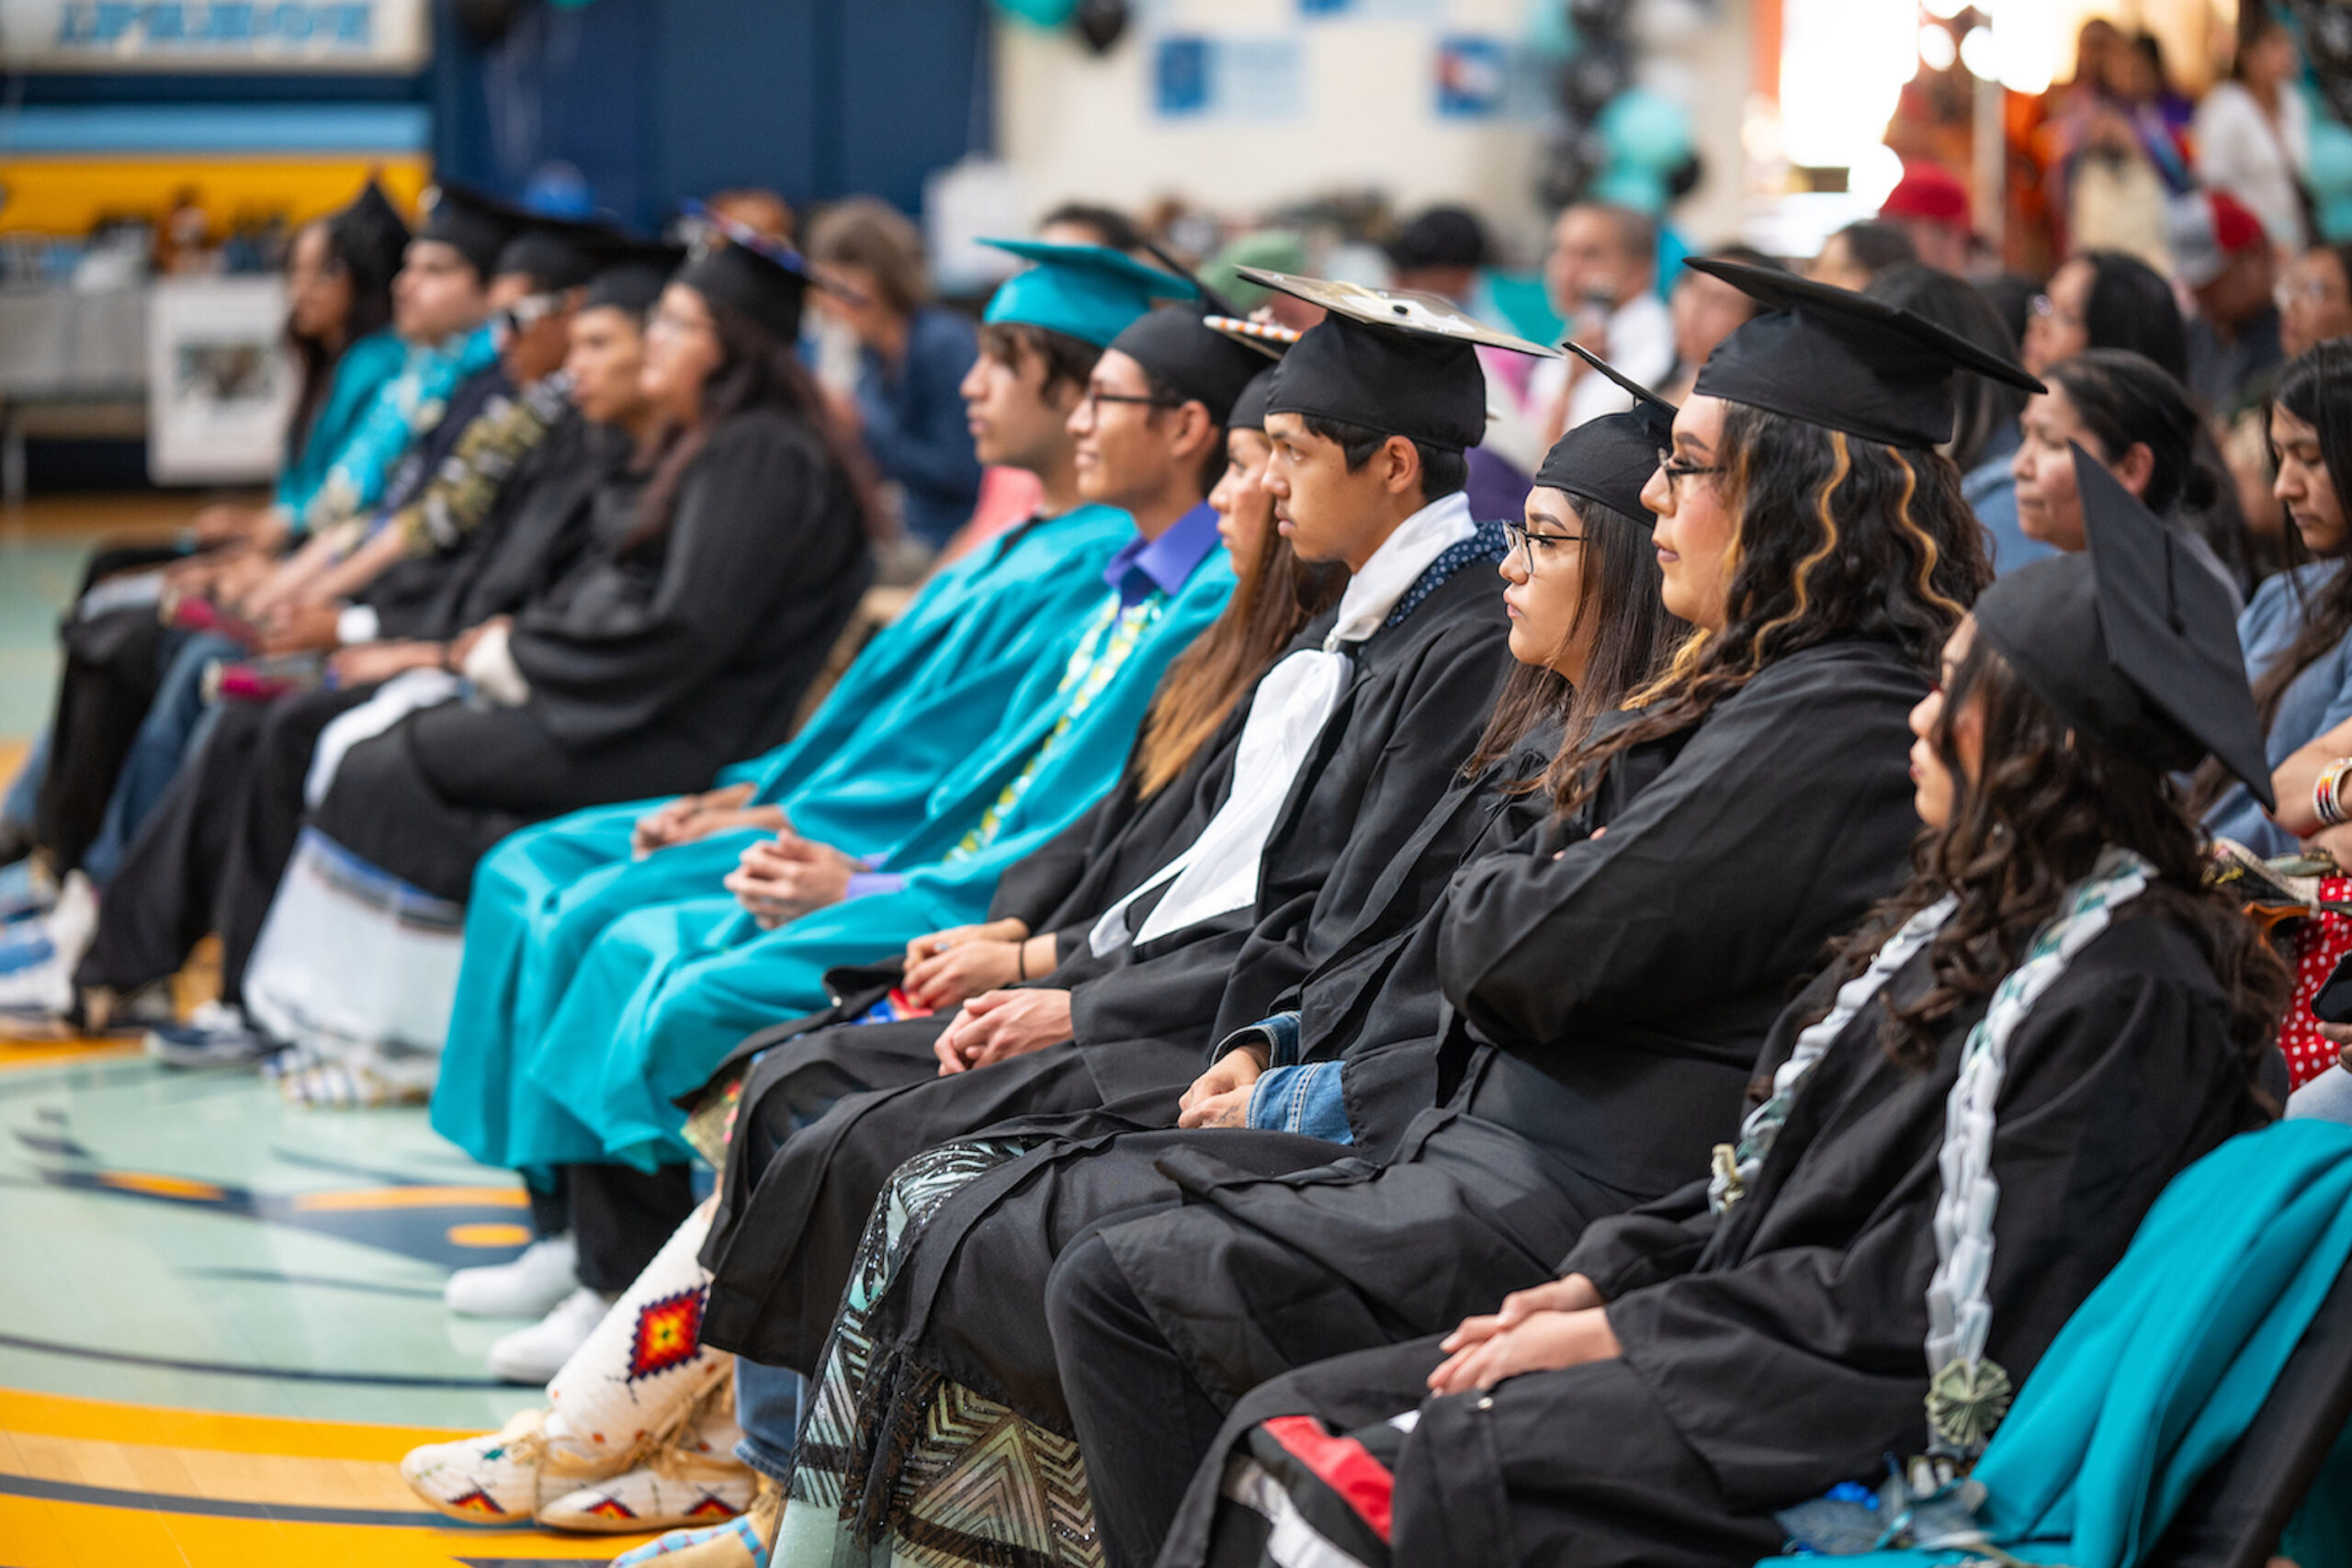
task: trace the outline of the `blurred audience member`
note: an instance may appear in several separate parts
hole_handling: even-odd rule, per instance
[[[2188,386],[2194,395],[2216,419],[2225,423],[2251,398],[2260,400],[2256,381],[2282,361],[2279,310],[2276,299],[2277,263],[2259,220],[2233,197],[2217,189],[2181,204],[2174,215],[2173,247],[2177,276],[2196,298],[2199,314],[2188,326]]]
[[[2280,340],[2284,355],[2292,359],[2322,342],[2352,335],[2352,245],[2313,245],[2290,263],[2275,294],[2280,315]]]
[[[1675,368],[1659,389],[1669,402],[1679,403],[1690,395],[1699,368],[1718,344],[1759,311],[1761,306],[1747,294],[1707,274],[1685,270],[1677,277],[1668,304],[1674,330]],[[1752,247],[1736,243],[1713,248],[1707,254],[1752,265],[1780,267],[1781,264]]]
[[[1814,280],[1860,292],[1879,273],[1894,265],[1921,259],[1907,229],[1893,222],[1866,220],[1847,225],[1825,241],[1808,273]]]
[[[1651,217],[1629,208],[1583,201],[1566,209],[1555,221],[1544,275],[1552,303],[1573,340],[1644,386],[1655,386],[1669,375],[1675,360],[1673,321],[1657,289],[1657,231]],[[1628,394],[1573,356],[1540,364],[1531,378],[1530,406],[1540,412],[1539,434],[1547,448],[1563,431],[1632,405]]]
[[[809,256],[857,297],[829,289],[814,295],[822,310],[855,336],[860,363],[854,399],[837,400],[836,412],[858,435],[881,473],[899,491],[899,513],[909,536],[936,549],[972,514],[981,477],[958,387],[978,355],[976,331],[967,319],[932,302],[919,234],[911,222],[883,202],[860,197],[829,207],[812,225]]]
[[[1942,164],[1923,161],[1906,163],[1905,174],[1880,209],[1879,220],[1897,226],[1908,236],[1918,260],[1950,274],[1963,275],[1969,270],[1973,232],[1971,197],[1964,183]]]
[[[1460,206],[1438,206],[1426,209],[1412,220],[1384,248],[1392,267],[1392,288],[1433,294],[1448,299],[1502,331],[1516,330],[1494,307],[1481,274],[1490,258],[1491,247],[1485,226],[1475,213]]]
[[[1198,270],[1202,282],[1242,310],[1264,312],[1282,326],[1303,333],[1321,321],[1325,313],[1320,308],[1290,295],[1271,290],[1240,276],[1238,269],[1244,265],[1274,271],[1303,273],[1308,269],[1308,256],[1303,238],[1290,230],[1262,229],[1240,234],[1227,243]]]
[[[2143,262],[2123,253],[2094,251],[2073,256],[2052,276],[2046,292],[2033,299],[2022,341],[2022,362],[2038,375],[2050,365],[2092,348],[2127,349],[2147,357],[2177,379],[2186,379],[2188,361],[2188,333],[2171,284]]]
[[[1099,245],[1160,265],[1146,246],[1143,233],[1134,220],[1113,208],[1079,202],[1066,202],[1046,214],[1038,225],[1037,239],[1046,243]]]
[[[796,243],[797,224],[793,211],[781,197],[766,189],[744,188],[719,192],[710,197],[705,206],[717,217],[748,229],[759,236],[788,244]]]
[[[2020,442],[2019,418],[2028,400],[2022,389],[1964,371],[1954,377],[1954,435],[1942,448],[1963,474],[1963,495],[1985,530],[1997,573],[2055,552],[2052,547],[2024,535],[2018,524],[2012,461]],[[1909,310],[2004,359],[2014,359],[2018,349],[2007,326],[1977,288],[1951,273],[1913,263],[1886,269],[1864,290],[1867,296]]]
[[[2310,112],[2294,85],[2300,68],[2300,54],[2291,31],[2263,0],[2245,0],[2239,10],[2237,46],[2230,77],[2213,86],[2199,107],[2194,121],[2198,177],[2206,186],[2228,193],[2256,217],[2275,250],[2288,255],[2301,252],[2309,241],[2301,181],[2310,153]]]

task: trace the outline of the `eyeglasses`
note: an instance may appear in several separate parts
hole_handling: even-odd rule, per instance
[[[1522,559],[1527,575],[1532,577],[1536,571],[1532,545],[1539,541],[1548,545],[1563,543],[1581,543],[1585,536],[1577,534],[1541,532],[1530,529],[1521,523],[1506,521],[1504,525],[1507,542],[1507,553],[1517,553]]]
[[[1183,400],[1148,395],[1119,394],[1104,391],[1090,385],[1081,400],[1081,405],[1088,407],[1090,414],[1099,414],[1099,404],[1123,404],[1166,409],[1182,407]]]
[[[1659,449],[1657,454],[1659,470],[1666,477],[1669,495],[1677,494],[1677,482],[1687,478],[1718,475],[1727,471],[1726,465],[1696,465],[1677,459],[1668,449]]]
[[[2035,317],[2050,320],[2070,329],[2078,329],[2084,324],[2081,317],[2062,311],[2049,294],[2041,294],[2034,297],[2030,303],[2030,310]]]
[[[2325,282],[2317,278],[2309,278],[2299,283],[2283,278],[2275,286],[2273,298],[2277,307],[2284,311],[2299,301],[2315,307],[2325,305],[2333,292]]]
[[[657,307],[647,321],[648,333],[657,331],[683,336],[714,332],[715,328],[707,321],[695,319],[672,310],[665,304]]]
[[[563,291],[549,291],[524,297],[499,312],[500,324],[509,333],[525,331],[561,310],[566,303]]]

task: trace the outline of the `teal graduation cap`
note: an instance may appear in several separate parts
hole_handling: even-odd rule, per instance
[[[1199,288],[1192,280],[1145,265],[1108,247],[990,239],[980,242],[1035,264],[1001,285],[982,315],[985,321],[1023,323],[1054,331],[1102,348],[1151,309],[1154,301],[1197,299]]]

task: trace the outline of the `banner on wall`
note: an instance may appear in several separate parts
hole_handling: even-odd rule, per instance
[[[272,277],[164,278],[153,286],[148,316],[149,477],[157,484],[255,482],[277,471],[295,389],[293,367],[282,344],[287,299],[282,280]]]
[[[428,0],[0,0],[0,65],[11,71],[94,71],[319,72],[413,73],[427,63],[430,34]]]
[[[1255,121],[1292,120],[1301,118],[1306,109],[1306,72],[1302,40],[1293,33],[1250,37],[1188,35],[1165,36],[1157,40],[1153,63],[1154,107],[1165,118],[1222,118]]]

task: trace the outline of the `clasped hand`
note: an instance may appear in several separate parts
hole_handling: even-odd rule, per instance
[[[1263,1046],[1242,1045],[1226,1053],[1187,1089],[1180,1100],[1180,1126],[1184,1128],[1246,1127],[1255,1084],[1266,1069],[1268,1058]]]
[[[1589,1278],[1574,1273],[1555,1281],[1508,1295],[1496,1314],[1468,1317],[1441,1343],[1449,1358],[1430,1373],[1427,1384],[1434,1394],[1446,1395],[1487,1389],[1506,1378],[1528,1372],[1558,1370],[1619,1357],[1623,1350],[1608,1321],[1602,1298]]]
[[[763,929],[772,930],[815,910],[844,900],[851,877],[864,868],[860,862],[832,847],[800,838],[787,830],[743,850],[737,870],[726,876],[724,886]]]
[[[1025,976],[1050,971],[1049,961],[1042,969],[1023,963],[1023,945],[1031,939],[1025,922],[1013,917],[988,922],[950,928],[917,938],[909,942],[904,958],[901,987],[910,1000],[935,1011],[956,1006],[971,998],[1016,984]]]
[[[978,1068],[1072,1039],[1070,992],[1040,987],[987,992],[969,1000],[933,1045],[943,1076]]]

